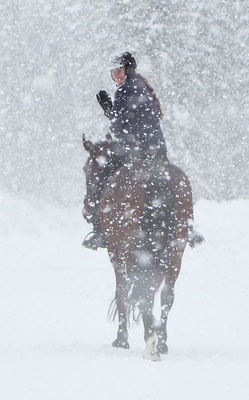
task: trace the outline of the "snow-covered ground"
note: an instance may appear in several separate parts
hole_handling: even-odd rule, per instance
[[[130,331],[130,350],[115,349],[110,346],[116,332],[116,324],[107,322],[107,310],[114,293],[114,275],[105,250],[94,252],[82,248],[80,244],[89,227],[82,220],[80,207],[59,209],[33,200],[19,200],[2,193],[0,197],[0,357],[0,398],[4,400],[74,400],[78,399],[125,400],[152,400],[156,397],[171,400],[248,399],[249,344],[248,340],[249,316],[249,298],[248,289],[249,267],[248,255],[249,237],[248,229],[249,213],[249,200],[239,200],[219,203],[201,200],[195,207],[196,221],[207,242],[195,250],[186,249],[182,271],[177,283],[175,302],[169,318],[169,355],[163,356],[161,362],[155,363],[141,359],[144,347],[142,326],[134,326]]]

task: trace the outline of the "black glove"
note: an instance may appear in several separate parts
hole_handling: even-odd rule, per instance
[[[112,102],[111,98],[105,90],[100,90],[96,96],[99,103],[102,108],[105,112],[110,111],[112,108]]]

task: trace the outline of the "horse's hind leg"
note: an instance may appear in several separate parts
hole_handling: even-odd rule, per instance
[[[116,293],[115,297],[118,315],[119,324],[118,326],[117,337],[112,344],[115,347],[119,347],[127,349],[129,348],[128,338],[127,323],[128,299],[128,285],[126,273],[123,268],[115,268],[116,284]]]

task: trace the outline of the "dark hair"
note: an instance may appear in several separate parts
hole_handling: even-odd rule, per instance
[[[136,67],[137,69],[137,64],[135,59],[133,55],[129,52],[127,51],[122,54],[118,56],[116,56],[113,60],[114,63],[118,65],[123,66],[125,67],[125,71],[127,78],[128,79],[132,79],[136,75],[141,78],[151,93],[156,104],[158,109],[159,117],[161,120],[163,117],[163,113],[162,111],[160,102],[154,90],[150,84],[148,82],[141,74],[135,73]]]
[[[154,90],[150,84],[148,82],[141,74],[137,73],[136,74],[137,76],[142,79],[149,90],[150,91],[157,106],[159,114],[159,118],[162,119],[163,119],[163,113],[162,111],[160,102]]]

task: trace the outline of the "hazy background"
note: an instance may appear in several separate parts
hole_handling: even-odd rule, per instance
[[[10,0],[0,2],[0,164],[1,168],[0,189],[21,196],[29,196],[62,205],[72,205],[81,202],[84,194],[84,181],[82,166],[86,159],[81,143],[81,136],[84,131],[93,140],[103,138],[108,129],[108,122],[96,100],[95,94],[100,89],[105,89],[113,95],[115,88],[110,76],[108,60],[110,56],[123,50],[131,50],[137,59],[138,69],[151,83],[160,99],[165,116],[162,123],[170,160],[182,168],[191,178],[195,199],[204,198],[217,200],[249,197],[249,41],[249,1],[229,0],[194,0],[188,1],[134,0],[83,0]]]

